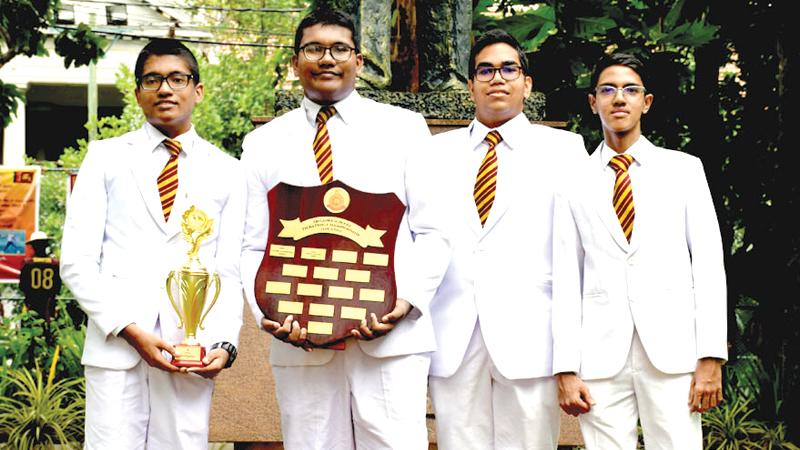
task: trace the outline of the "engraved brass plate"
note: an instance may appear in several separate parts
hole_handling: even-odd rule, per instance
[[[366,252],[363,255],[363,262],[365,265],[384,266],[388,266],[388,256],[389,255],[385,254]]]
[[[335,262],[354,264],[358,261],[358,252],[354,251],[340,250],[332,250],[332,261]]]
[[[339,269],[334,268],[322,267],[315,267],[314,269],[313,278],[317,279],[328,280],[337,280],[339,277]]]
[[[353,287],[333,286],[329,286],[328,291],[328,296],[331,298],[344,299],[349,300],[353,298]]]
[[[283,266],[282,275],[287,276],[305,278],[307,275],[307,271],[308,267],[303,265],[285,264]]]
[[[371,272],[366,270],[347,269],[345,275],[345,280],[350,282],[354,282],[369,283],[370,277]]]
[[[268,281],[265,288],[265,292],[271,294],[290,294],[291,290],[291,283],[287,282]]]
[[[313,296],[320,297],[322,294],[322,285],[314,284],[298,283],[297,290],[297,295],[308,296]]]
[[[300,302],[281,300],[278,305],[278,311],[282,313],[291,314],[302,314],[303,310],[303,304],[304,303]]]
[[[334,317],[334,309],[335,309],[333,305],[326,304],[310,303],[309,306],[309,315],[327,317]]]
[[[340,314],[340,318],[347,319],[362,320],[366,318],[366,313],[368,311],[364,308],[342,306]]]
[[[324,261],[326,258],[326,249],[318,248],[305,247],[301,249],[301,258],[303,259]]]
[[[308,321],[307,333],[312,334],[331,335],[333,331],[333,324],[329,322]]]
[[[289,258],[293,258],[295,254],[295,247],[293,246],[280,245],[276,244],[272,244],[270,247],[269,255],[274,257]]]
[[[363,301],[378,302],[384,302],[384,290],[372,289],[363,288],[359,290],[359,300]]]

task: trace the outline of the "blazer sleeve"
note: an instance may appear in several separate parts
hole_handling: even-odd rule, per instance
[[[727,325],[726,314],[727,302],[726,279],[721,235],[711,195],[702,164],[699,159],[694,158],[687,179],[692,183],[688,192],[686,211],[686,237],[691,257],[695,302],[695,322],[697,341],[697,358],[712,357],[727,360]]]
[[[245,296],[248,305],[259,328],[264,315],[258,306],[256,301],[254,288],[256,273],[264,255],[268,233],[269,206],[267,199],[267,181],[264,173],[267,162],[263,160],[264,150],[254,142],[254,135],[252,134],[246,137],[243,143],[243,152],[241,160],[246,186],[246,198],[244,232],[243,240],[241,248],[241,278]]]
[[[410,150],[405,169],[405,187],[408,210],[408,223],[413,241],[409,254],[410,262],[403,265],[405,273],[397,273],[398,297],[407,300],[415,307],[410,314],[411,319],[417,318],[429,310],[430,303],[448,267],[451,255],[451,250],[445,231],[446,216],[442,191],[437,185],[437,177],[436,170],[442,169],[434,163],[432,141],[427,125],[421,115],[415,114],[413,123],[410,122],[406,131],[414,137],[409,140]]]
[[[211,311],[207,325],[210,343],[228,341],[238,346],[239,333],[242,323],[243,301],[242,286],[240,272],[240,259],[245,211],[246,185],[241,173],[240,161],[230,161],[225,183],[230,189],[229,195],[220,215],[215,257],[216,265],[216,271],[219,275],[221,288],[218,303]]]
[[[131,323],[130,317],[135,316],[128,311],[131,306],[119,301],[120,292],[115,287],[113,274],[101,274],[100,264],[105,232],[106,216],[109,198],[105,183],[106,159],[103,154],[113,150],[98,143],[90,143],[88,151],[79,171],[77,181],[71,194],[64,227],[61,250],[61,264],[60,271],[62,279],[75,296],[81,307],[104,335],[116,334],[125,326]]]
[[[584,253],[579,231],[572,211],[568,186],[556,190],[554,198],[553,229],[552,317],[551,321],[553,341],[553,374],[568,372],[579,373],[581,362],[580,340],[582,325],[582,294]]]

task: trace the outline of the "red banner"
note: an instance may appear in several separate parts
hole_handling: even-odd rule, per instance
[[[39,189],[41,172],[39,166],[29,166],[16,168],[0,167],[0,282],[17,282],[27,251],[32,257],[32,250],[26,248],[26,242],[36,229],[38,221]]]

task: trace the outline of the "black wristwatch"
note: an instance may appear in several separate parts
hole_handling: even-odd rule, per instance
[[[230,368],[235,360],[237,356],[237,349],[232,343],[225,341],[221,342],[218,342],[211,345],[210,350],[213,350],[217,348],[221,348],[225,350],[229,353],[229,357],[226,364],[223,368]]]

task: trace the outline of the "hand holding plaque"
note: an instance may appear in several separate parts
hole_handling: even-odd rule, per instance
[[[166,290],[171,303],[177,314],[180,321],[178,328],[185,328],[185,338],[181,343],[175,346],[176,355],[172,363],[178,367],[200,367],[204,365],[202,361],[205,355],[205,349],[196,339],[197,328],[203,329],[203,321],[217,300],[220,290],[220,282],[218,274],[210,274],[200,261],[197,254],[203,240],[209,236],[213,229],[213,220],[209,219],[205,212],[193,206],[182,215],[182,237],[191,245],[188,254],[188,261],[177,271],[172,271],[166,279]],[[209,307],[205,308],[209,286],[213,281],[215,292]]]

